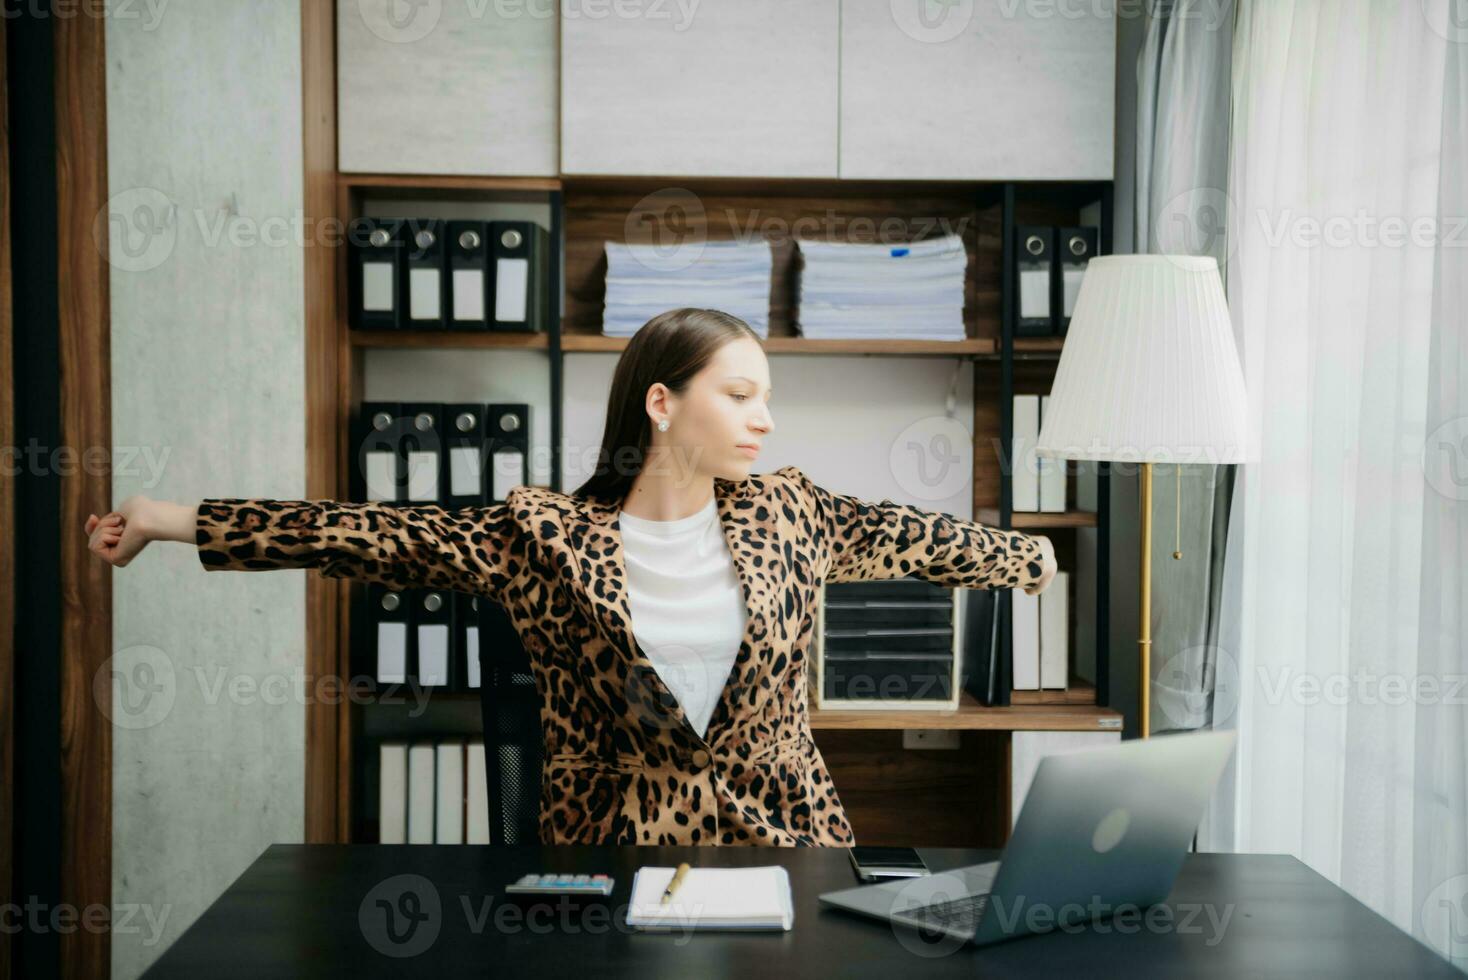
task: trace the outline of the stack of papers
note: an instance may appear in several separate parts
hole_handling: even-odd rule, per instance
[[[804,337],[819,339],[850,339],[965,340],[963,313],[967,255],[960,235],[950,235],[902,245],[841,243],[802,241],[797,243],[801,258],[799,328]]]
[[[682,931],[691,929],[740,930],[791,930],[794,913],[788,873],[782,865],[752,867],[691,867],[665,906],[659,902],[676,869],[672,867],[647,866],[639,868],[635,876],[626,920],[628,925],[651,931]]]
[[[631,336],[651,318],[670,309],[682,307],[713,308],[741,318],[762,337],[767,337],[773,256],[768,241],[686,242],[675,247],[604,242],[608,263],[603,329],[606,336]]]

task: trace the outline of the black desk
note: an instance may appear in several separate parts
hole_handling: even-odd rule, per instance
[[[843,848],[273,845],[146,972],[147,979],[305,976],[463,976],[630,977],[864,977],[901,980],[918,970],[924,976],[1299,977],[1463,976],[1434,953],[1291,856],[1190,854],[1167,904],[1172,922],[1150,931],[1134,918],[1132,934],[1108,931],[1057,932],[981,947],[924,944],[917,934],[819,906],[817,894],[856,884]],[[681,860],[727,866],[783,864],[790,873],[796,909],[792,932],[643,934],[630,931],[622,921],[634,871],[639,865],[674,865]],[[616,879],[611,913],[592,919],[496,920],[502,884],[531,871],[607,872]],[[365,930],[358,915],[370,893],[400,895],[399,875],[422,876],[433,888],[418,889],[425,911],[437,903],[438,913],[422,922],[407,942],[424,948],[413,956],[393,958],[374,947],[396,948],[385,937],[380,910]],[[922,848],[931,871],[992,860],[994,851]],[[1213,921],[1203,912],[1185,929],[1184,914],[1206,903],[1214,909]],[[547,930],[568,921],[575,933]]]

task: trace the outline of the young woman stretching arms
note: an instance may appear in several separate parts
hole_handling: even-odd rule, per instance
[[[519,485],[500,504],[451,510],[431,505],[206,497],[194,507],[132,496],[115,512],[86,520],[91,550],[114,566],[126,566],[152,539],[194,543],[204,570],[317,569],[324,575],[407,588],[440,588],[487,597],[505,608],[525,646],[539,694],[544,741],[539,834],[544,843],[611,843],[851,846],[855,838],[811,731],[806,688],[818,590],[822,583],[913,577],[948,587],[1045,589],[1057,571],[1050,540],[891,502],[861,500],[820,488],[794,466],[751,476],[761,444],[773,429],[768,365],[758,335],[741,320],[719,311],[685,308],[657,315],[632,337],[615,370],[597,472],[573,494]]]

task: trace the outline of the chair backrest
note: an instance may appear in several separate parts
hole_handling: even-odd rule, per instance
[[[539,700],[527,654],[506,612],[497,603],[481,601],[480,659],[481,665],[481,702],[490,823],[490,844],[538,844],[540,789],[544,741],[539,712]]]

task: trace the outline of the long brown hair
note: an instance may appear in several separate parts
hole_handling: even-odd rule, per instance
[[[758,342],[762,339],[744,320],[722,311],[697,308],[677,308],[658,314],[636,331],[617,363],[611,385],[605,428],[595,473],[573,493],[616,503],[625,499],[642,468],[651,439],[651,421],[646,411],[646,393],[653,383],[662,383],[675,393],[683,393],[692,377],[707,365],[717,350],[728,343],[748,336]]]

